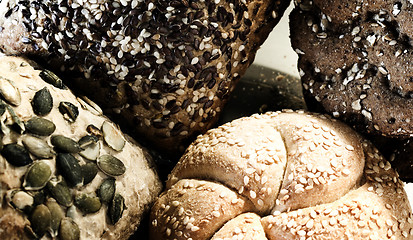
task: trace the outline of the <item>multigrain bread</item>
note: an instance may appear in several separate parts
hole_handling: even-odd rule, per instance
[[[216,121],[228,96],[237,82],[254,59],[256,51],[279,20],[290,1],[286,0],[225,0],[207,1],[201,0],[187,1],[153,0],[89,1],[57,1],[37,2],[9,0],[0,2],[0,50],[7,54],[21,54],[43,60],[55,69],[70,72],[70,75],[65,74],[75,90],[83,92],[102,107],[105,112],[120,118],[128,126],[147,138],[155,145],[167,150],[185,149],[181,146],[191,138],[211,127]]]
[[[57,236],[61,239],[126,239],[137,229],[143,215],[147,211],[162,188],[150,156],[133,140],[119,131],[116,125],[103,116],[99,108],[92,102],[84,98],[75,97],[52,73],[46,70],[37,70],[37,65],[17,57],[1,57],[0,62],[1,124],[0,187],[0,239],[30,239],[34,238],[50,239]]]
[[[151,210],[151,239],[245,239],[369,239],[412,239],[413,215],[403,185],[389,163],[372,144],[364,139],[348,126],[328,116],[299,111],[283,111],[242,118],[208,131],[191,144],[170,175],[165,192],[161,194]]]
[[[402,138],[407,138],[413,136],[413,64],[412,60],[413,22],[413,1],[373,1],[369,0],[345,1],[317,0],[313,1],[299,0],[290,16],[291,44],[299,56],[298,65],[304,89],[304,94],[309,109],[315,111],[325,111],[345,121],[364,133]]]

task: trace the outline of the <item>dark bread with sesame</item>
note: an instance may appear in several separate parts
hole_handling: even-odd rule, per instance
[[[413,1],[370,1],[341,1],[321,0],[311,1],[303,0],[298,2],[290,17],[291,44],[299,56],[298,66],[300,71],[306,101],[309,109],[315,111],[325,111],[345,121],[364,133],[403,138],[411,137],[413,133],[413,64],[412,60],[413,22]]]
[[[237,82],[254,59],[255,53],[278,21],[289,4],[290,0],[225,0],[205,1],[197,0],[173,1],[167,0],[151,1],[125,0],[93,4],[88,1],[60,1],[36,2],[7,0],[0,3],[0,50],[7,54],[21,54],[44,60],[51,68],[72,73],[66,75],[70,86],[88,96],[95,101],[109,114],[151,141],[151,143],[165,150],[184,150],[196,135],[204,132],[216,122],[225,102]]]
[[[348,126],[326,115],[313,114],[302,111],[283,111],[251,116],[239,119],[210,130],[191,144],[170,175],[167,184],[167,189],[159,198],[151,210],[151,239],[226,239],[301,239],[305,237],[312,239],[364,239],[368,236],[374,236],[378,239],[412,239],[412,211],[401,181],[391,166],[371,143],[364,139]],[[233,209],[228,210],[228,204],[236,205]],[[231,220],[225,223],[227,212]],[[258,234],[251,238],[247,238],[248,234]],[[247,222],[245,213],[251,214]],[[253,233],[246,229],[255,229]]]
[[[118,130],[100,111],[93,102],[76,97],[72,92],[63,86],[46,83],[40,76],[44,76],[45,70],[37,70],[39,66],[19,57],[0,57],[0,92],[2,96],[0,103],[1,146],[0,157],[0,239],[31,239],[35,237],[43,239],[52,239],[48,229],[60,239],[70,239],[62,233],[68,234],[67,229],[71,231],[77,227],[79,231],[73,234],[73,239],[127,239],[137,229],[143,216],[161,191],[162,185],[155,170],[153,161],[147,152],[132,139]],[[74,115],[66,116],[67,112],[62,112],[61,102],[71,103]],[[86,193],[93,197],[99,196],[99,205],[94,197],[93,205],[77,197]],[[52,103],[48,111],[37,114],[39,107]],[[50,131],[43,127],[48,119],[55,127]],[[101,184],[108,179],[113,185],[109,188],[100,188]],[[70,139],[60,143],[56,139],[60,134]],[[19,151],[6,150],[17,144],[23,150]],[[121,163],[114,160],[107,160],[105,165],[105,156],[115,156]],[[47,91],[39,101],[39,91]],[[112,187],[114,186],[115,195],[107,194]],[[32,119],[42,119],[43,122],[32,123]],[[21,156],[29,157],[29,161],[23,162]],[[89,144],[80,139],[93,139]],[[50,214],[57,212],[61,214],[52,214],[53,225],[50,220]],[[89,206],[101,206],[91,211]],[[67,216],[64,222],[60,220],[62,215]],[[116,167],[109,167],[110,163],[115,163]]]

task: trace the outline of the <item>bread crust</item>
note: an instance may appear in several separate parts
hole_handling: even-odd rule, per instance
[[[305,237],[311,239],[365,239],[369,236],[378,239],[399,239],[412,238],[410,230],[413,226],[412,211],[401,181],[389,163],[371,143],[364,139],[348,126],[329,116],[301,111],[274,112],[238,119],[210,131],[199,137],[189,148],[169,177],[167,187],[172,189],[182,181],[194,181],[200,179],[195,181],[218,182],[253,204],[254,209],[250,211],[244,209],[243,213],[253,212],[259,215],[259,224],[264,230],[266,239],[301,239]],[[161,212],[158,202],[152,209],[151,216],[152,221],[151,232],[164,239],[185,239],[180,236],[173,235],[180,230],[186,238],[192,237],[192,232],[180,225],[169,230],[170,235],[165,234],[165,228],[170,226],[159,219],[181,219],[180,215],[175,212]],[[180,198],[167,197],[165,192],[158,201],[166,206],[178,199],[190,198],[195,201],[185,208],[196,223],[210,214],[209,210],[203,211],[204,197],[191,193],[181,192]],[[203,228],[205,232],[218,234],[223,237],[235,237],[243,225],[241,220],[239,225],[235,219],[242,218],[240,213],[236,218],[220,225],[220,230]],[[265,174],[278,175],[268,185],[264,185],[269,177]],[[278,168],[279,173],[272,170],[273,164],[285,165]],[[271,188],[271,194],[262,198],[262,193]],[[255,154],[243,155],[250,149],[254,149]],[[268,164],[263,165],[257,164],[260,158]],[[258,186],[262,191],[250,194]],[[246,163],[249,170],[243,170],[242,163]],[[278,162],[280,156],[284,156],[287,160]],[[240,189],[233,186],[242,186],[245,191],[236,191]],[[273,158],[268,157],[268,152],[274,152]],[[263,199],[260,205],[257,199]]]
[[[167,0],[153,1],[123,1],[91,3],[85,0],[83,5],[76,1],[69,5],[55,1],[40,4],[37,15],[32,14],[33,7],[28,3],[11,0],[2,2],[0,6],[0,25],[3,29],[0,33],[0,49],[7,54],[21,54],[41,59],[57,71],[63,69],[71,74],[69,81],[73,88],[84,93],[103,107],[106,113],[111,115],[149,140],[152,145],[175,154],[176,150],[183,151],[195,136],[206,131],[215,123],[229,95],[247,68],[254,61],[255,53],[278,21],[289,4],[290,0],[204,1],[171,1]],[[41,32],[32,28],[32,21],[34,26],[42,28]],[[14,21],[20,24],[13,25]]]
[[[22,134],[10,128],[9,133],[2,138],[2,144],[16,143],[22,146],[23,138],[30,136],[43,140],[51,147],[53,143],[50,136],[40,136],[28,132],[27,121],[35,116],[50,120],[57,127],[51,136],[61,135],[77,141],[84,136],[92,134],[86,128],[92,124],[97,127],[97,131],[104,135],[100,129],[103,124],[109,124],[115,127],[116,135],[110,135],[111,139],[124,139],[124,145],[121,149],[115,150],[110,146],[106,140],[98,139],[99,156],[109,154],[122,161],[126,169],[124,174],[115,177],[116,193],[122,195],[124,199],[125,208],[119,220],[116,224],[111,223],[108,212],[109,204],[102,203],[102,207],[95,213],[87,214],[81,211],[77,204],[72,204],[70,208],[62,205],[60,207],[79,226],[81,239],[126,239],[137,229],[143,215],[149,208],[161,190],[162,186],[155,169],[153,161],[147,151],[140,146],[132,139],[118,130],[116,125],[112,123],[95,108],[92,102],[87,103],[74,95],[70,90],[57,88],[45,82],[39,75],[43,70],[38,70],[38,66],[21,58],[15,57],[1,57],[0,62],[0,77],[11,81],[21,94],[21,103],[17,106],[10,105],[20,120],[26,123],[26,131]],[[33,196],[37,194],[40,190],[25,190],[23,182],[27,171],[31,165],[21,166],[12,165],[2,154],[0,158],[1,169],[0,174],[0,196],[1,200],[0,217],[0,239],[23,239],[28,238],[26,228],[31,225],[31,210],[16,210],[10,203],[10,193],[17,190],[26,192]],[[36,91],[47,87],[53,100],[53,106],[50,113],[43,116],[37,116],[34,112],[32,104]],[[110,178],[101,169],[90,183],[75,187],[71,186],[70,194],[75,196],[85,193],[94,195],[103,180]],[[69,102],[75,106],[79,112],[75,121],[71,122],[58,110],[62,101]],[[53,177],[63,175],[62,170],[56,164],[56,155],[48,159],[34,156],[31,152],[30,156],[35,162],[44,162],[50,166]],[[96,160],[92,161],[82,157],[79,153],[72,153],[82,167],[87,163],[96,163]],[[10,116],[7,111],[2,118],[2,131],[9,128]],[[41,191],[45,193],[45,199],[34,204],[43,204],[53,195],[45,189],[49,187],[43,187]],[[61,155],[61,150],[55,147],[54,151]],[[46,233],[44,238],[52,238]],[[68,185],[70,180],[66,179]]]

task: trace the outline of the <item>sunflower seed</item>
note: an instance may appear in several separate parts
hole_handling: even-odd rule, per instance
[[[31,215],[30,218],[31,227],[38,237],[41,238],[46,232],[50,227],[51,221],[51,214],[48,208],[43,204],[36,206]]]
[[[24,166],[29,164],[33,162],[33,160],[31,159],[29,154],[26,149],[22,146],[15,143],[10,144],[4,145],[2,150],[1,151],[1,155],[11,164],[15,166]]]
[[[109,205],[108,213],[112,224],[116,224],[122,216],[125,206],[124,198],[119,194],[116,194],[113,198],[113,199],[110,206]]]
[[[70,207],[73,203],[73,197],[71,192],[69,188],[64,180],[60,175],[58,178],[52,178],[47,184],[47,188],[49,191],[52,197],[60,204],[66,207]]]
[[[57,75],[52,72],[48,70],[44,70],[40,72],[39,76],[46,82],[54,86],[55,87],[62,89],[66,89],[66,88],[63,83],[63,82]]]
[[[91,124],[89,125],[88,125],[86,129],[88,133],[93,135],[99,138],[103,137],[102,136],[102,132],[95,126]]]
[[[53,135],[51,138],[51,142],[59,151],[69,153],[78,153],[82,150],[77,142],[69,138],[62,135]]]
[[[126,168],[122,161],[115,157],[107,154],[108,155],[103,155],[98,158],[97,160],[97,164],[100,170],[104,172],[106,174],[110,176],[119,176],[125,173],[126,169]]]
[[[59,231],[59,238],[62,240],[79,240],[80,238],[80,231],[78,226],[74,221],[74,220],[68,217],[66,217],[61,220]]]
[[[70,122],[75,122],[79,114],[79,112],[78,107],[77,107],[73,104],[69,102],[60,102],[59,107],[58,107],[61,114],[63,114],[63,117]]]
[[[34,113],[38,115],[47,115],[52,110],[53,104],[53,99],[47,87],[44,87],[44,88],[36,92],[31,103]]]
[[[89,213],[94,213],[100,210],[101,206],[101,204],[100,199],[96,196],[92,194],[85,194],[84,193],[77,195],[75,198],[75,206],[79,209],[84,213],[88,214]]]
[[[82,170],[82,172],[84,180],[83,184],[85,185],[93,181],[93,180],[97,174],[99,169],[98,168],[95,163],[91,162],[90,162],[81,166]]]
[[[77,99],[81,105],[84,109],[89,111],[95,115],[99,116],[104,114],[101,108],[95,103],[85,96],[83,96],[80,98],[78,97]]]
[[[106,178],[101,184],[98,190],[98,195],[100,198],[102,202],[107,204],[110,203],[114,196],[116,188],[115,179],[113,178]]]
[[[83,178],[82,169],[80,166],[78,161],[72,154],[68,153],[58,153],[57,157],[56,158],[56,166],[57,168],[69,185],[77,187],[77,186],[81,186],[83,183]]]
[[[13,207],[22,211],[29,211],[32,207],[34,204],[34,198],[29,193],[19,190],[9,190],[6,194],[6,198],[8,203]]]
[[[39,158],[52,158],[55,154],[55,153],[51,147],[47,144],[47,142],[42,139],[30,135],[26,135],[22,138],[22,142],[25,147],[30,153]]]
[[[47,182],[50,180],[52,172],[51,167],[44,161],[37,161],[31,165],[26,173],[25,178],[24,176],[23,188],[27,190],[37,190],[41,189],[46,186]]]
[[[28,132],[30,132],[30,133],[42,136],[48,136],[52,134],[55,131],[56,127],[54,123],[44,118],[36,117],[34,117],[27,121],[25,125]]]
[[[105,121],[102,126],[102,131],[105,142],[113,149],[117,151],[121,151],[123,148],[125,144],[125,141],[120,131],[112,124],[107,121]]]
[[[65,216],[65,213],[61,206],[53,199],[51,198],[47,200],[46,205],[48,208],[51,214],[51,221],[49,230],[48,230],[51,236],[54,238],[58,235],[58,232],[61,221]]]
[[[23,134],[25,130],[25,125],[23,123],[14,111],[12,107],[10,105],[6,104],[5,103],[6,108],[8,111],[12,119],[13,125],[11,126],[15,127],[13,129],[20,134]]]
[[[15,106],[19,106],[21,103],[21,96],[20,91],[16,88],[11,80],[5,78],[0,76],[0,93],[7,102]]]

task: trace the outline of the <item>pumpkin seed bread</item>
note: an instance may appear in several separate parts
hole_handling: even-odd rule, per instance
[[[290,0],[183,0],[145,0],[85,1],[81,0],[65,1],[32,1],[2,0],[0,6],[0,50],[7,54],[20,54],[41,59],[56,70],[62,70],[71,74],[63,74],[71,78],[70,83],[77,91],[81,91],[101,106],[105,112],[125,123],[126,127],[133,129],[163,150],[184,150],[183,145],[188,145],[196,135],[204,132],[215,123],[230,93],[254,58],[257,50],[278,21],[289,4]]]
[[[405,0],[382,0],[376,1],[368,0],[346,1],[318,0],[313,1],[305,0],[297,0],[297,6],[290,16],[291,41],[292,46],[299,56],[298,65],[304,89],[304,93],[308,107],[314,111],[325,111],[345,121],[364,133],[393,137],[406,138],[413,136],[413,59],[412,51],[413,33],[413,2]]]
[[[167,189],[161,195],[152,208],[151,213],[151,239],[212,239],[216,240],[229,239],[321,239],[325,240],[348,239],[413,239],[413,213],[401,181],[389,163],[370,142],[364,139],[350,127],[329,116],[300,111],[284,111],[244,117],[210,130],[191,144],[170,175],[167,184]]]
[[[143,215],[160,191],[162,187],[149,154],[129,137],[121,132],[116,125],[106,118],[96,104],[85,98],[77,97],[61,83],[60,79],[47,70],[39,70],[37,65],[17,57],[0,57],[0,134],[1,138],[0,167],[0,239],[30,239],[34,238],[53,239],[127,239],[137,228]]]

